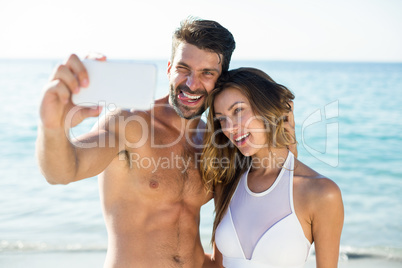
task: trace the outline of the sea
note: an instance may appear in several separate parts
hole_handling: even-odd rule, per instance
[[[402,76],[402,63],[303,62],[234,60],[229,68],[254,67],[265,71],[277,82],[289,88],[295,95],[295,108],[296,134],[298,142],[299,160],[336,182],[342,191],[345,213],[344,227],[342,232],[340,258],[345,259],[377,257],[391,259],[402,262]],[[107,235],[100,202],[97,178],[93,177],[67,185],[49,185],[41,174],[35,155],[35,143],[39,118],[39,106],[43,89],[55,67],[61,63],[61,59],[48,60],[0,59],[0,254],[24,253],[105,252],[107,247]],[[210,239],[214,214],[213,201],[202,207],[200,228],[202,244],[207,252],[211,252]],[[168,93],[168,81],[166,77],[167,60],[148,60],[158,66],[156,98],[164,96]],[[77,134],[88,132],[97,119],[92,117],[71,131]]]

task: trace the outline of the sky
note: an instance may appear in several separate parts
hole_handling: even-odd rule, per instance
[[[402,62],[402,0],[211,0],[196,1],[186,0],[131,0],[96,1],[90,0],[0,0],[0,58],[65,58],[73,52],[82,57],[91,52],[99,52],[112,59],[168,59],[170,55],[172,33],[184,18],[191,16],[215,20],[232,32],[236,41],[236,49],[231,59],[263,60],[384,62]]]

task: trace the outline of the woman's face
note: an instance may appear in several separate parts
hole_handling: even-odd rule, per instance
[[[241,91],[233,87],[230,87],[225,89],[215,97],[214,105],[215,115],[215,119],[219,121],[224,135],[240,150],[243,155],[250,156],[255,154],[267,144],[267,140],[266,129],[263,122],[262,117],[255,115],[246,96],[241,93]]]

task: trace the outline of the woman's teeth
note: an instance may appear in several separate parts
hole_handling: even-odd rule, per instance
[[[234,140],[237,142],[238,142],[247,137],[251,134],[250,133],[246,133],[248,134],[245,134],[241,136]]]

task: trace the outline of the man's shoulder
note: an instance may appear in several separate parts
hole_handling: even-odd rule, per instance
[[[143,110],[126,110],[118,108],[101,115],[96,124],[92,128],[91,132],[100,134],[103,133],[109,133],[109,135],[113,135],[116,139],[128,141],[135,141],[142,137],[144,132],[149,132],[149,128],[150,120],[149,111]]]
[[[129,110],[118,108],[105,114],[104,118],[100,120],[100,122],[106,125],[107,124],[111,124],[122,127],[126,127],[131,125],[132,124],[139,124],[146,123],[150,122],[150,111],[148,110]]]

